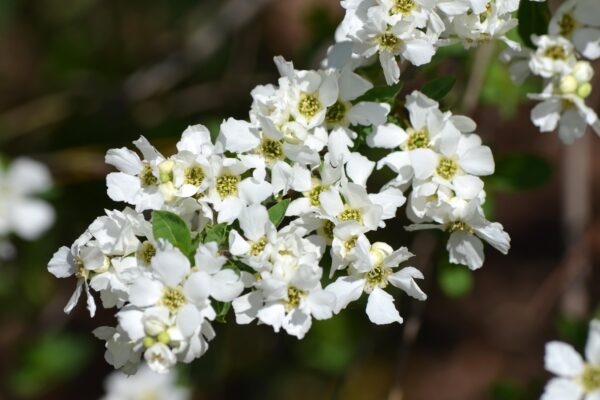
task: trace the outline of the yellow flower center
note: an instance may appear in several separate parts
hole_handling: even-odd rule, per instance
[[[471,234],[473,234],[473,230],[469,225],[464,222],[460,221],[456,221],[451,223],[448,227],[448,231],[451,233],[458,231],[465,232]]]
[[[322,108],[321,103],[317,97],[313,95],[304,93],[306,94],[302,94],[298,105],[298,109],[299,113],[309,119],[314,117]]]
[[[162,304],[166,307],[173,313],[174,313],[181,307],[186,303],[186,298],[181,287],[170,288],[170,287],[164,290],[162,298]]]
[[[581,377],[581,383],[586,393],[590,393],[599,389],[600,389],[600,367],[596,366],[586,365],[583,373]]]
[[[565,49],[561,46],[552,46],[548,48],[544,51],[544,56],[550,58],[554,60],[562,60],[566,59],[567,55]]]
[[[388,51],[393,53],[397,51],[400,43],[400,39],[390,32],[380,34],[377,38],[377,42],[380,48]]]
[[[332,221],[328,220],[324,220],[322,227],[323,233],[323,234],[327,239],[332,240],[334,236],[333,232],[335,227],[334,223]]]
[[[408,150],[412,150],[420,148],[429,148],[429,137],[426,129],[422,129],[424,130],[410,132],[409,137],[407,142],[407,146]]]
[[[216,183],[216,189],[222,199],[227,198],[225,197],[237,195],[238,191],[238,185],[242,179],[238,176],[228,175],[222,175],[217,178]]]
[[[141,182],[142,187],[156,186],[158,183],[158,179],[153,173],[152,168],[149,163],[144,163],[143,168],[139,175],[139,178]]]
[[[455,175],[458,170],[458,166],[456,162],[450,158],[442,157],[440,160],[436,169],[437,174],[444,179],[451,180]]]
[[[384,266],[381,262],[372,268],[366,275],[366,281],[365,292],[370,293],[374,288],[378,287],[383,289],[389,284],[387,279],[392,272],[391,268]]]
[[[391,9],[391,14],[399,14],[408,15],[411,11],[415,9],[416,6],[414,0],[395,0],[394,4]]]
[[[561,18],[558,23],[559,29],[560,27],[560,35],[569,38],[572,34],[576,27],[576,22],[572,15],[568,13],[565,13]]]
[[[284,159],[283,144],[281,141],[267,138],[263,138],[259,149],[259,153],[263,155],[268,162],[272,162],[278,160]]]
[[[288,289],[287,298],[288,298],[286,302],[285,303],[285,307],[287,311],[289,311],[295,308],[299,305],[300,299],[305,296],[305,292],[293,286],[289,286]]]
[[[185,184],[196,186],[200,186],[203,182],[206,176],[202,167],[198,166],[188,167],[184,172]]]
[[[150,242],[149,241],[145,241],[142,245],[140,250],[139,251],[139,256],[143,261],[146,264],[150,264],[152,259],[156,254],[156,249],[154,245]]]
[[[337,124],[341,123],[344,119],[346,114],[347,109],[346,105],[342,102],[338,100],[338,101],[328,108],[326,114],[326,122],[329,124]]]
[[[250,247],[250,251],[249,251],[251,256],[257,256],[261,254],[265,248],[267,243],[267,241],[266,237],[263,237],[252,243]]]
[[[342,221],[355,221],[361,223],[362,219],[362,215],[360,211],[361,210],[349,208],[347,209],[346,209],[340,213],[339,218]]]
[[[310,200],[310,204],[315,207],[320,206],[320,194],[324,191],[324,187],[320,185],[316,185],[318,186],[313,187],[311,191],[309,192],[308,197]]]

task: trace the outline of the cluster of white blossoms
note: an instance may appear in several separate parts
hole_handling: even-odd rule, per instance
[[[461,42],[466,47],[471,47],[497,39],[501,40],[515,50],[520,46],[505,35],[518,24],[513,14],[519,7],[519,0],[343,0],[342,5],[346,11],[345,17],[336,33],[336,40],[340,43],[350,42],[354,63],[361,64],[369,63],[375,56],[379,59],[388,85],[399,81],[401,71],[398,61],[407,61],[416,66],[429,63],[439,47]]]
[[[49,190],[52,186],[52,179],[47,167],[40,163],[27,158],[18,158],[6,167],[0,166],[0,260],[10,258],[14,253],[13,247],[8,240],[9,234],[14,234],[25,240],[35,240],[48,230],[55,220],[54,209],[46,202],[35,197]]]
[[[587,342],[585,349],[585,361],[570,344],[559,342],[551,342],[546,345],[545,366],[548,371],[556,375],[546,386],[541,400],[600,400],[600,320],[591,320]]]
[[[506,254],[510,240],[500,224],[487,221],[481,208],[486,198],[482,178],[495,172],[491,150],[482,144],[473,120],[440,110],[439,104],[416,90],[405,99],[408,119],[390,112],[402,101],[383,102],[376,94],[382,91],[359,74],[348,42],[333,48],[321,70],[299,70],[279,56],[274,59],[281,76],[277,85],[257,86],[252,92],[252,103],[248,120],[226,119],[214,138],[205,126],[190,126],[182,135],[174,155],[164,156],[143,137],[134,142],[138,152],[125,148],[108,150],[105,161],[119,170],[107,176],[107,193],[112,200],[129,205],[123,210],[112,210],[95,220],[72,246],[57,250],[47,269],[58,278],[76,277],[76,288],[64,311],[71,312],[84,291],[90,315],[95,315],[97,296],[105,309],[115,309],[117,326],[96,328],[95,335],[106,342],[105,359],[116,368],[134,374],[142,360],[155,372],[166,373],[178,362],[188,363],[204,354],[215,335],[212,322],[222,322],[231,309],[238,324],[257,322],[302,339],[314,320],[329,319],[360,298],[366,297],[366,315],[374,324],[402,323],[392,292],[396,287],[417,300],[427,299],[416,281],[425,277],[417,268],[405,264],[413,256],[404,246],[396,249],[384,242],[372,242],[371,236],[398,215],[398,209],[407,203],[406,213],[413,224],[407,230],[436,229],[448,232],[450,261],[476,269],[484,263],[482,239]],[[388,41],[392,62],[397,50],[410,54],[424,47],[429,59],[434,52],[429,35],[447,31],[449,23],[474,9],[494,19],[506,12],[497,10],[500,0],[480,10],[475,2],[453,1],[432,8],[416,1],[378,3],[363,10],[367,2],[343,2],[367,31],[373,27],[362,20],[362,10],[369,16],[385,10],[386,27],[377,40]],[[384,167],[389,167],[398,175],[380,188],[370,175]],[[381,160],[371,160],[362,152],[366,145],[385,149]],[[492,23],[477,13],[478,26]],[[453,7],[463,11],[450,14]]]
[[[558,129],[560,139],[567,145],[585,134],[589,125],[600,136],[600,121],[595,111],[587,105],[585,101],[592,91],[592,81],[594,70],[590,61],[600,58],[600,2],[596,0],[569,0],[561,5],[550,21],[547,34],[539,36],[533,35],[531,39],[536,49],[524,49],[519,52],[508,50],[504,55],[505,59],[512,62],[511,73],[516,83],[521,83],[531,74],[543,78],[543,93],[528,95],[532,99],[540,101],[532,110],[531,117],[534,124],[543,132],[551,132]]]
[[[119,371],[115,371],[108,376],[104,384],[106,393],[100,400],[189,400],[193,397],[190,390],[177,384],[175,371],[167,374],[157,374],[145,366],[139,370],[135,376],[128,376]]]

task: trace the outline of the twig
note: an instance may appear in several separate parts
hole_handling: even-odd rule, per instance
[[[476,108],[479,101],[480,95],[483,85],[488,65],[494,55],[495,45],[494,41],[482,45],[477,48],[470,75],[467,85],[465,89],[465,93],[462,104],[462,111],[469,116]]]

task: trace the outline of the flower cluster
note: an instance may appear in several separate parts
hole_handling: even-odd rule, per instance
[[[531,74],[543,78],[543,93],[528,95],[532,99],[540,101],[532,110],[531,117],[534,124],[543,132],[552,132],[558,128],[559,137],[563,143],[570,144],[585,134],[589,124],[600,136],[600,121],[595,111],[586,105],[585,99],[591,94],[594,70],[589,60],[600,59],[600,4],[595,0],[569,0],[562,4],[550,21],[547,35],[533,35],[531,39],[535,49],[524,49],[519,52],[508,50],[503,57],[508,61],[513,61],[510,72],[517,83],[521,83]]]
[[[561,342],[551,342],[546,345],[545,364],[546,369],[557,376],[549,381],[540,400],[594,400],[600,397],[600,320],[591,320],[587,342],[585,349],[585,361],[575,350],[571,345]]]
[[[6,168],[0,167],[0,259],[10,258],[14,251],[12,245],[6,240],[8,235],[13,233],[26,240],[35,240],[41,235],[53,224],[55,217],[54,209],[46,202],[33,196],[47,192],[52,187],[52,179],[48,170],[43,164],[27,158],[20,158],[15,160]]]
[[[106,342],[106,361],[128,373],[134,373],[143,359],[154,372],[166,373],[178,362],[188,363],[204,354],[215,335],[212,322],[222,321],[231,308],[238,324],[260,323],[302,339],[315,320],[329,319],[365,294],[367,316],[374,324],[402,323],[390,289],[395,286],[419,301],[427,298],[416,282],[425,276],[416,268],[405,264],[413,255],[404,247],[396,249],[384,242],[372,242],[372,234],[394,219],[408,198],[407,214],[414,223],[409,230],[432,228],[449,231],[450,261],[477,268],[483,264],[483,239],[505,253],[510,243],[500,224],[487,222],[481,208],[486,196],[480,177],[494,172],[494,162],[490,149],[482,145],[472,120],[440,111],[438,103],[417,91],[405,99],[411,126],[398,126],[399,115],[390,115],[393,106],[372,95],[373,84],[358,74],[350,56],[331,57],[320,70],[299,70],[279,56],[274,60],[281,76],[277,85],[257,86],[252,92],[252,103],[248,120],[226,119],[214,139],[206,127],[197,124],[184,131],[173,155],[164,156],[143,137],[134,142],[138,152],[125,148],[108,150],[105,161],[118,169],[106,177],[109,198],[129,205],[123,210],[112,210],[95,220],[73,246],[60,248],[49,263],[49,271],[59,278],[76,277],[76,288],[64,311],[71,312],[84,290],[90,315],[96,313],[95,291],[106,309],[116,309],[117,326],[97,328],[95,335]],[[370,175],[388,165],[398,176],[379,189]],[[364,143],[390,151],[376,163],[360,152]]]
[[[416,66],[429,63],[439,47],[461,42],[467,48],[496,39],[501,40],[515,50],[520,46],[505,35],[518,24],[513,15],[519,5],[519,1],[505,0],[347,0],[341,2],[346,11],[345,17],[336,33],[336,40],[341,43],[347,42],[351,43],[350,51],[357,65],[367,63],[376,56],[381,64],[388,85],[399,81],[400,73],[398,58],[403,62],[407,61]]]

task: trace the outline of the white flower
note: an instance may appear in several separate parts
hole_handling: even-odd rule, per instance
[[[529,67],[534,74],[547,78],[557,75],[564,75],[569,73],[577,61],[575,55],[572,43],[568,40],[559,36],[552,36],[544,35],[540,36],[532,35],[532,42],[537,46],[536,50],[532,54],[529,63]]]
[[[143,156],[143,160],[134,152],[126,148],[112,149],[107,152],[105,162],[114,166],[120,171],[108,174],[107,179],[108,196],[115,201],[122,201],[135,206],[137,211],[142,211],[150,209],[160,209],[165,200],[159,188],[159,176],[158,165],[166,160],[143,136],[134,143]]]
[[[155,372],[161,374],[165,374],[169,372],[171,368],[175,365],[177,360],[175,355],[168,346],[162,343],[155,343],[144,352],[144,357],[150,369]]]
[[[549,381],[540,400],[597,400],[600,396],[600,321],[592,320],[590,324],[589,333],[585,351],[585,362],[570,344],[559,342],[551,342],[546,345],[545,364],[546,369],[557,376]]]
[[[358,299],[364,291],[369,295],[366,310],[369,319],[376,324],[389,324],[395,322],[402,323],[402,319],[394,305],[394,298],[383,290],[390,284],[403,290],[412,297],[423,301],[427,297],[416,284],[415,279],[423,279],[423,274],[414,267],[406,267],[396,272],[392,271],[401,263],[413,256],[406,248],[401,248],[395,251],[386,243],[378,242],[372,245],[364,238],[360,238],[355,242],[360,256],[351,265],[351,270],[349,276],[340,278],[331,284],[325,289],[336,294],[336,313],[345,308],[349,303]]]
[[[128,376],[120,372],[112,372],[106,379],[104,384],[106,393],[102,400],[147,400],[151,399],[158,400],[187,400],[191,399],[191,395],[190,390],[177,384],[176,379],[176,374],[173,372],[166,374],[157,374],[147,367],[141,367],[134,376]]]
[[[473,270],[480,268],[483,264],[484,258],[482,239],[504,254],[507,254],[510,247],[510,237],[503,229],[501,224],[486,220],[478,198],[468,202],[455,198],[449,206],[446,215],[442,214],[437,222],[442,225],[423,223],[410,225],[405,229],[412,231],[426,229],[438,229],[450,232],[450,236],[446,247],[450,255],[450,262],[467,266]]]
[[[6,170],[0,167],[0,237],[13,233],[26,240],[35,240],[52,225],[55,219],[55,213],[53,209],[47,202],[33,197],[50,189],[52,181],[49,171],[44,165],[27,158],[19,158],[12,162]]]
[[[48,265],[48,271],[58,278],[66,278],[75,275],[78,280],[75,291],[68,302],[64,309],[65,313],[70,313],[77,303],[83,289],[85,288],[87,299],[87,307],[91,317],[95,315],[96,307],[95,302],[89,290],[88,282],[91,273],[101,273],[107,271],[110,266],[110,260],[94,243],[89,241],[93,238],[90,233],[86,232],[76,240],[70,249],[63,246],[54,254]]]
[[[561,5],[551,19],[548,30],[550,35],[560,35],[572,41],[578,51],[585,57],[589,59],[594,60],[600,57],[600,4],[595,0],[568,0]]]
[[[600,135],[600,121],[595,111],[588,107],[585,103],[583,95],[588,95],[591,91],[591,85],[587,82],[579,82],[576,75],[567,75],[567,77],[572,77],[573,83],[562,82],[558,90],[551,82],[546,88],[543,93],[537,94],[529,94],[530,98],[543,101],[532,109],[531,118],[534,124],[539,127],[542,132],[550,132],[559,129],[559,138],[566,144],[570,144],[575,140],[581,137],[585,134],[588,125],[592,127],[596,133]]]

